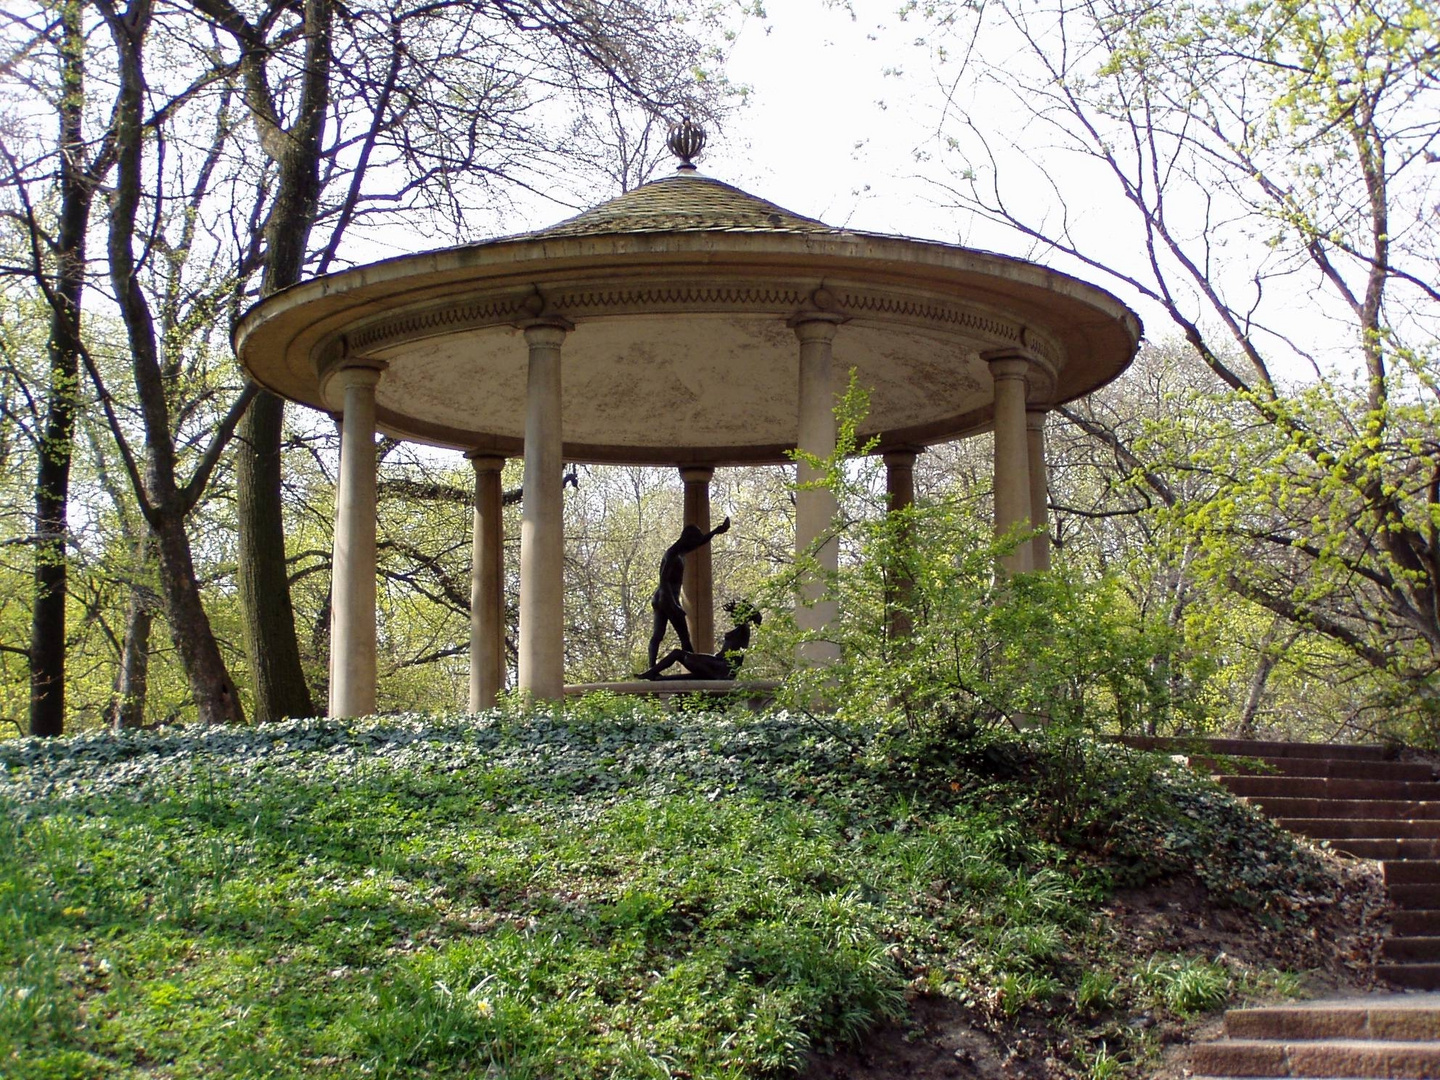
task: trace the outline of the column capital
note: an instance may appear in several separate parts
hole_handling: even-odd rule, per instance
[[[497,455],[488,450],[472,450],[465,454],[466,459],[470,461],[475,472],[480,473],[498,472],[502,471],[506,460],[505,456]]]
[[[917,445],[898,445],[880,449],[880,455],[887,468],[912,467],[919,454],[925,452],[925,447]]]
[[[807,311],[799,313],[789,319],[786,323],[795,333],[802,344],[814,341],[828,342],[833,341],[840,323],[846,321],[845,316],[836,313]]]
[[[708,483],[713,477],[716,467],[708,465],[681,465],[677,467],[680,477],[684,483]]]
[[[379,377],[389,366],[387,361],[377,358],[351,356],[342,358],[332,369],[332,375],[345,373],[362,380],[371,377],[378,381]]]
[[[1049,407],[1027,404],[1026,417],[1027,428],[1034,430],[1043,430],[1047,420],[1049,411]]]
[[[389,364],[385,361],[372,358],[346,356],[331,364],[321,374],[321,393],[328,407],[337,412],[343,410],[343,401],[335,399],[334,394],[342,395],[350,388],[375,388]]]
[[[988,364],[993,378],[997,381],[1008,378],[1024,378],[1027,385],[1027,408],[1043,409],[1048,408],[1056,387],[1057,377],[1055,366],[1046,358],[1022,346],[1010,346],[981,353],[981,358]]]
[[[526,322],[521,327],[527,342],[531,347],[540,346],[558,347],[562,345],[568,332],[574,329],[573,323],[559,316],[550,316]]]
[[[993,379],[997,381],[1008,379],[1027,379],[1035,365],[1035,360],[1026,352],[1015,350],[1006,350],[982,355],[988,366]]]

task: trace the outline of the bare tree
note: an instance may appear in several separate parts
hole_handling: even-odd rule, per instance
[[[155,15],[148,0],[134,0],[123,10],[108,0],[96,3],[116,51],[117,86],[114,134],[116,149],[115,188],[109,199],[108,258],[109,278],[127,337],[145,440],[144,470],[117,418],[111,424],[136,498],[155,543],[162,600],[170,629],[185,668],[201,722],[230,724],[244,719],[241,701],[222,657],[203,604],[185,519],[199,502],[255,388],[249,385],[234,397],[185,481],[181,480],[171,399],[154,309],[141,279],[141,253],[154,251],[166,218],[163,203],[158,199],[147,224],[139,216],[145,197],[145,160],[152,143],[145,106],[148,92],[145,44]],[[202,164],[185,199],[193,207],[209,188],[211,172]],[[223,123],[211,151],[203,160],[211,164],[226,136]],[[106,392],[98,370],[90,371],[104,396]]]
[[[28,654],[30,674],[29,731],[35,735],[54,736],[63,732],[65,707],[66,614],[68,570],[67,523],[75,418],[80,388],[81,312],[86,280],[86,246],[91,206],[97,189],[114,163],[113,133],[103,130],[93,142],[87,139],[88,100],[87,69],[90,49],[83,20],[84,5],[73,0],[10,19],[7,38],[17,75],[24,57],[24,82],[53,110],[58,129],[55,141],[33,157],[9,138],[3,147],[7,186],[14,197],[10,210],[24,227],[30,249],[27,263],[10,269],[29,278],[47,301],[49,313],[49,378],[45,393],[44,418],[37,445],[32,623]],[[32,191],[42,189],[43,207],[37,207]]]
[[[1089,425],[1096,438],[1116,440],[1158,499],[1177,468],[1205,474],[1204,497],[1179,499],[1172,509],[1196,543],[1195,569],[1284,619],[1328,637],[1427,715],[1440,710],[1440,559],[1435,510],[1440,493],[1434,342],[1440,295],[1432,264],[1440,221],[1433,211],[1440,55],[1422,5],[1409,0],[1363,0],[1338,6],[1303,0],[1243,9],[1219,2],[1163,10],[1119,0],[1053,5],[1007,0],[987,7],[971,62],[980,91],[1012,103],[991,113],[1024,119],[1003,134],[952,97],[945,145],[966,163],[944,183],[956,206],[1028,240],[1032,253],[1098,272],[1162,312],[1242,410],[1205,431],[1206,449],[1188,462],[1152,460],[1139,442],[1119,444],[1114,427]],[[1012,49],[1002,70],[984,62],[1003,45]],[[1331,365],[1360,372],[1353,385]]]
[[[228,474],[225,447],[241,424],[235,475],[240,520],[238,578],[259,718],[308,713],[313,705],[297,648],[282,525],[281,405],[238,381],[214,333],[252,300],[342,262],[345,236],[398,223],[458,239],[520,189],[554,192],[562,202],[590,200],[589,177],[605,185],[601,132],[639,133],[623,154],[621,184],[653,167],[652,118],[710,95],[689,85],[690,75],[714,57],[672,15],[692,8],[688,0],[593,5],[516,0],[476,7],[462,2],[336,5],[331,0],[239,6],[216,0],[163,9],[146,2],[57,5],[41,0],[30,11],[7,15],[3,76],[41,91],[60,119],[60,137],[20,138],[21,123],[0,130],[8,213],[29,240],[29,256],[5,262],[39,291],[50,311],[52,372],[46,426],[32,435],[40,454],[36,529],[22,541],[36,551],[35,629],[29,647],[5,646],[34,663],[36,731],[58,731],[63,717],[67,484],[77,396],[87,380],[150,533],[162,609],[190,676],[191,694],[205,720],[235,720],[242,714],[221,646],[208,626],[192,544],[196,517]],[[83,289],[96,290],[102,323],[118,311],[135,388],[129,391],[78,310]],[[140,676],[153,603],[140,590],[112,635],[125,672]],[[96,277],[84,244],[103,223],[106,273]],[[139,693],[117,689],[133,718]],[[606,108],[604,123],[584,119],[596,102]],[[92,201],[107,192],[102,223]]]
[[[309,0],[299,8],[274,0],[249,17],[227,0],[193,0],[194,7],[233,40],[250,118],[272,172],[262,210],[259,295],[266,296],[299,280],[308,267],[323,273],[339,256],[343,239],[356,224],[373,224],[420,212],[461,232],[474,199],[490,200],[503,184],[551,187],[600,135],[639,131],[635,149],[622,155],[622,185],[655,162],[650,138],[653,116],[695,96],[685,80],[700,58],[700,42],[673,29],[669,4],[625,2],[599,10],[585,3],[512,0],[482,7],[456,2],[337,6],[330,0]],[[240,526],[239,573],[247,650],[255,682],[258,719],[310,712],[287,577],[281,496],[282,401],[262,391],[242,421],[238,467]],[[568,105],[579,110],[601,106],[610,122],[605,132],[584,121],[549,133],[541,117]]]

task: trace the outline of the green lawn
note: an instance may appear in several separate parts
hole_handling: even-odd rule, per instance
[[[981,1024],[1036,1010],[1077,1028],[1113,1010],[1144,1007],[1184,1014],[1221,1005],[1245,978],[1200,958],[1133,956],[1092,916],[1113,885],[1185,870],[1276,924],[1288,917],[1271,896],[1333,889],[1322,865],[1252,813],[1162,762],[1078,741],[973,738],[959,745],[828,728],[787,714],[633,712],[596,703],[565,716],[409,717],[0,744],[0,1076],[39,1077],[747,1077],[786,1073],[810,1049],[853,1038],[877,1021],[904,1015],[908,995],[942,993],[969,1004]],[[1076,1074],[1104,1074],[1105,1059],[1076,1039]]]

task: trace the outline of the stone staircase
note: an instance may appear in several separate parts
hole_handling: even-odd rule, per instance
[[[1209,770],[1227,788],[1297,834],[1326,842],[1337,852],[1380,861],[1393,910],[1391,935],[1384,940],[1377,975],[1396,986],[1440,991],[1440,783],[1430,763],[1392,760],[1385,747],[1212,739],[1194,740],[1138,738],[1126,740],[1130,745],[1189,757],[1192,767]]]
[[[1193,1046],[1191,1066],[1195,1080],[1242,1077],[1261,1078],[1312,1078],[1328,1080],[1347,1078],[1399,1078],[1403,1080],[1433,1080],[1440,1077],[1440,994],[1404,994],[1233,1010],[1225,1015],[1225,1039]]]
[[[1223,785],[1297,834],[1328,842],[1335,851],[1381,862],[1392,908],[1392,932],[1384,941],[1377,974],[1394,985],[1417,990],[1440,990],[1440,783],[1431,764],[1394,760],[1383,747],[1224,740],[1131,739],[1129,743],[1162,752],[1187,755],[1193,767],[1209,770]],[[1262,1078],[1440,1080],[1440,993],[1408,993],[1227,1011],[1224,1039],[1193,1046],[1190,1072],[1195,1080],[1247,1077]]]

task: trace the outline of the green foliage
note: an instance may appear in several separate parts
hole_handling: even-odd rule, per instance
[[[1046,743],[996,730],[951,747],[950,761],[922,746],[932,729],[815,722],[792,714],[677,712],[597,699],[570,713],[298,721],[247,730],[196,729],[0,743],[0,1068],[7,1076],[302,1075],[589,1077],[597,1075],[725,1077],[783,1075],[810,1048],[852,1040],[879,1020],[901,1014],[908,992],[944,993],[970,1004],[980,1018],[1113,1007],[1128,984],[1178,1015],[1215,1000],[1172,973],[1180,958],[1133,971],[1141,957],[1108,954],[1094,915],[1111,882],[1179,871],[1231,888],[1211,864],[1239,848],[1256,851],[1251,904],[1277,924],[1303,924],[1308,903],[1289,910],[1273,896],[1323,897],[1337,885],[1276,829],[1170,763],[1132,755],[1106,779],[1113,828],[1090,822],[1051,837],[1032,825],[1057,762]]]
[[[1172,614],[1229,592],[1220,606],[1278,632],[1240,633],[1257,653],[1238,713],[1243,734],[1253,733],[1277,651],[1308,682],[1325,684],[1322,702],[1285,703],[1310,735],[1349,730],[1436,745],[1440,738],[1440,626],[1435,559],[1437,338],[1433,256],[1440,234],[1432,193],[1438,54],[1434,5],[1408,0],[1337,6],[1310,0],[1255,4],[1194,0],[1165,5],[1119,0],[1059,8],[1029,0],[1001,0],[981,6],[938,3],[939,11],[965,15],[967,71],[952,84],[959,94],[1011,95],[1003,132],[967,119],[953,133],[952,187],[959,207],[1012,230],[1016,240],[1101,274],[1167,320],[1172,341],[1159,349],[1188,356],[1189,380],[1142,412],[1152,430],[1137,434],[1132,400],[1067,404],[1062,413],[1087,435],[1113,484],[1087,511],[1140,517],[1129,548],[1162,568]],[[1046,184],[1064,206],[1006,199],[1021,182],[1010,169]],[[985,60],[990,37],[1020,46],[995,63]],[[1104,179],[1078,188],[1059,181],[1074,174]],[[1039,142],[1014,135],[1027,129],[1047,132]]]
[[[1116,1008],[1121,1000],[1120,986],[1114,975],[1107,971],[1099,970],[1091,970],[1084,973],[1075,993],[1075,1004],[1078,1009],[1089,1012],[1102,1012]]]
[[[1111,1053],[1103,1042],[1099,1047],[1092,1051],[1081,1053],[1079,1062],[1089,1080],[1112,1080],[1124,1074],[1124,1066],[1119,1058]]]
[[[1350,711],[1383,736],[1433,745],[1437,730],[1436,661],[1426,616],[1414,606],[1413,591],[1429,589],[1427,572],[1415,563],[1403,537],[1427,533],[1434,510],[1429,485],[1434,466],[1428,448],[1440,419],[1435,407],[1410,399],[1414,389],[1402,372],[1390,384],[1396,398],[1376,414],[1367,409],[1365,388],[1336,380],[1294,392],[1282,403],[1265,407],[1284,411],[1283,423],[1257,425],[1248,395],[1187,391],[1176,405],[1187,421],[1153,420],[1135,442],[1137,452],[1167,474],[1183,470],[1190,479],[1186,498],[1152,512],[1172,551],[1183,545],[1189,574],[1203,587],[1230,589],[1282,613],[1294,629],[1280,667],[1300,670],[1308,683],[1344,684],[1350,700],[1334,702],[1334,713]],[[1374,432],[1360,439],[1351,434],[1358,415]]]
[[[1140,968],[1137,979],[1140,986],[1153,995],[1156,1001],[1178,1015],[1187,1017],[1221,1008],[1228,1001],[1232,986],[1231,978],[1224,968],[1199,958],[1158,955],[1147,960]]]
[[[852,376],[851,388],[837,407],[837,450],[829,460],[809,460],[849,513],[843,533],[849,555],[839,573],[824,584],[840,604],[842,620],[826,634],[841,645],[841,660],[833,667],[792,670],[785,692],[790,703],[830,702],[843,720],[884,716],[902,725],[939,724],[958,738],[1002,724],[1018,729],[1042,725],[1052,733],[1191,729],[1204,723],[1206,683],[1213,670],[1204,655],[1181,649],[1177,630],[1158,615],[1137,609],[1113,577],[1084,578],[1066,570],[1010,575],[998,571],[1002,557],[1030,539],[1029,533],[994,539],[991,526],[967,506],[950,500],[928,501],[891,514],[867,504],[867,467],[847,459],[861,450],[855,434],[865,414],[866,396]],[[773,649],[792,650],[803,638],[786,619],[794,579],[786,576],[772,593],[767,617]],[[796,573],[822,575],[813,558],[802,559]],[[893,632],[896,618],[903,619],[909,632]]]

